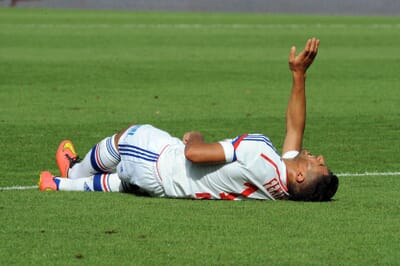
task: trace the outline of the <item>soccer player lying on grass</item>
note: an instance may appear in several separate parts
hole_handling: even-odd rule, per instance
[[[302,143],[305,126],[306,109],[305,88],[306,71],[316,57],[320,41],[314,38],[307,41],[305,49],[296,56],[296,48],[292,47],[290,51],[289,64],[293,79],[293,84],[286,114],[286,134],[282,150],[282,158],[268,138],[260,134],[244,134],[233,139],[212,143],[205,143],[200,132],[189,132],[184,135],[182,140],[171,136],[166,132],[149,125],[133,125],[117,134],[104,139],[93,147],[86,155],[83,160],[79,161],[72,142],[68,140],[61,142],[56,154],[56,159],[61,175],[56,177],[46,170],[41,173],[39,183],[40,190],[142,192],[155,197],[187,198],[194,199],[227,199],[231,200],[246,199],[288,199],[308,201],[328,201],[336,193],[338,186],[338,178],[330,172],[322,156],[315,156],[306,150],[302,150]]]

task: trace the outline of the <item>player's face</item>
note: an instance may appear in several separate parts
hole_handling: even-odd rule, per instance
[[[317,176],[325,175],[329,175],[329,170],[326,164],[325,163],[324,157],[321,155],[316,156],[311,153],[307,150],[302,150],[301,152],[301,156],[306,160],[307,166],[307,171],[316,175]]]

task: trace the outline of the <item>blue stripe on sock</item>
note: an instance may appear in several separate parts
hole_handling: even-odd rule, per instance
[[[120,159],[120,157],[118,153],[115,149],[113,143],[113,139],[111,136],[106,142],[106,146],[108,151],[113,158],[117,161],[121,160]]]
[[[93,185],[94,191],[103,191],[101,183],[102,174],[98,174],[93,177]]]
[[[96,151],[97,145],[96,145],[92,148],[91,153],[90,161],[91,159],[91,164],[94,170],[96,170],[98,172],[103,172],[103,171],[98,165],[96,161]]]
[[[54,181],[56,185],[57,189],[58,190],[59,190],[59,186],[60,182],[59,178],[53,178]]]
[[[110,192],[111,192],[110,183],[109,184],[110,174],[107,174],[106,179],[107,190]]]

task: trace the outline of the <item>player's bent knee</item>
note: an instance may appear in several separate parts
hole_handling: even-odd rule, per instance
[[[131,124],[131,125],[118,133],[116,135],[114,139],[114,143],[117,148],[118,148],[118,144],[121,137],[128,129],[136,125],[137,124]]]

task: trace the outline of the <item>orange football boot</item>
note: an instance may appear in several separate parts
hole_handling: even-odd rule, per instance
[[[54,180],[54,176],[48,171],[42,171],[40,174],[40,178],[38,184],[40,190],[43,191],[55,191],[57,190],[57,186],[55,181]]]
[[[58,167],[60,171],[60,177],[68,177],[68,172],[69,170],[79,159],[76,152],[73,143],[69,140],[65,140],[60,143],[56,153],[56,160]]]

